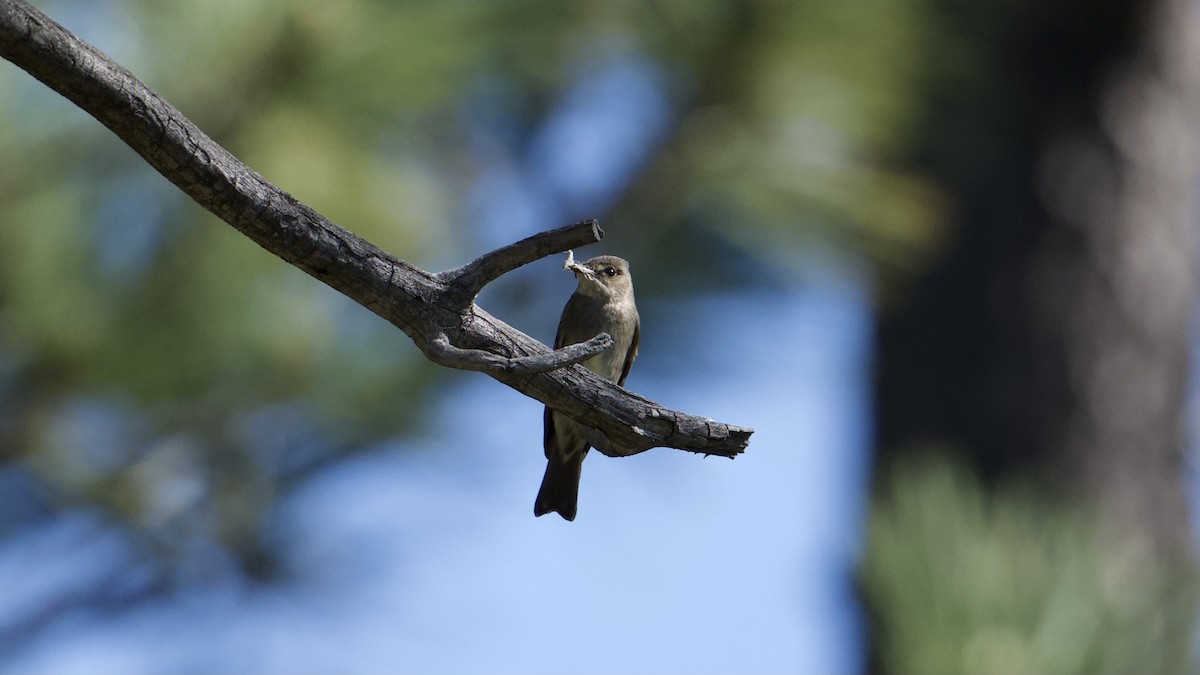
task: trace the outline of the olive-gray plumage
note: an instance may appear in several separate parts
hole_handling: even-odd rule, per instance
[[[607,332],[613,339],[613,346],[580,364],[607,380],[623,385],[638,351],[640,336],[640,323],[634,299],[632,282],[627,261],[614,256],[598,256],[580,264],[569,262],[567,267],[577,275],[578,287],[565,306],[554,343],[555,349],[589,340],[600,332]],[[544,414],[544,449],[547,460],[547,467],[535,504],[535,516],[557,511],[565,520],[572,521],[576,516],[579,481],[582,463],[590,447],[584,436],[581,425],[568,417],[547,407]]]

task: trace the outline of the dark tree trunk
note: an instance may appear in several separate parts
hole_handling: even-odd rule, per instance
[[[1192,538],[1183,491],[1183,418],[1195,284],[1195,192],[1197,172],[1197,47],[1195,3],[1185,0],[1146,3],[1106,0],[1081,8],[1075,3],[962,3],[946,1],[946,30],[970,52],[945,69],[964,79],[934,81],[929,115],[919,149],[924,167],[946,187],[955,205],[956,236],[938,267],[907,291],[882,320],[879,345],[879,468],[930,441],[964,451],[987,480],[1015,473],[1037,476],[1056,493],[1094,505],[1111,531],[1162,553],[1184,551]]]

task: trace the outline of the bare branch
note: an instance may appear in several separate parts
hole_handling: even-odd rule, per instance
[[[192,199],[273,254],[331,286],[404,331],[430,359],[453,367],[480,370],[501,382],[564,413],[595,430],[596,447],[607,454],[625,455],[660,446],[731,457],[743,451],[753,431],[670,410],[606,381],[582,367],[562,367],[601,345],[600,336],[577,348],[555,352],[473,304],[479,288],[507,271],[545,255],[599,240],[603,233],[593,221],[538,235],[486,255],[457,270],[435,275],[394,257],[315,212],[244,165],[128,71],[22,0],[0,0],[0,54],[96,118]]]
[[[457,292],[463,294],[462,300],[472,302],[484,286],[502,275],[519,267],[547,256],[562,252],[576,247],[599,242],[604,234],[597,221],[593,219],[538,234],[487,253],[461,268],[441,273],[439,277],[456,287]]]
[[[477,349],[465,349],[454,346],[446,335],[442,334],[429,341],[426,353],[434,362],[447,367],[495,374],[506,373],[535,374],[547,372],[579,363],[611,347],[613,343],[611,336],[603,332],[585,342],[566,346],[549,353],[513,358],[505,357]]]

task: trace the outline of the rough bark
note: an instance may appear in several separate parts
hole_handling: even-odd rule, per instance
[[[493,252],[457,270],[434,275],[389,254],[315,212],[244,165],[128,71],[22,0],[0,0],[0,54],[96,118],[192,199],[273,254],[336,289],[404,331],[431,360],[447,367],[480,371],[529,396],[555,408],[595,430],[594,447],[608,455],[629,455],[654,447],[671,447],[700,453],[732,457],[743,451],[753,430],[671,410],[606,381],[575,364],[612,344],[603,333],[586,343],[555,352],[473,304],[481,287],[504,273],[536,259],[599,240],[603,233],[595,222],[586,222],[541,234]]]

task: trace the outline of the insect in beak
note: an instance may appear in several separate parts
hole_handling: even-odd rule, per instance
[[[590,269],[579,264],[575,260],[573,256],[573,250],[569,250],[567,258],[564,264],[564,269],[570,270],[576,274],[582,274],[589,277],[595,277],[595,273]]]

